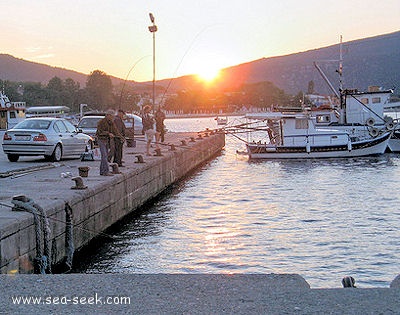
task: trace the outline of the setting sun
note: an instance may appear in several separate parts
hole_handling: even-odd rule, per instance
[[[205,68],[200,70],[197,75],[199,79],[208,83],[213,81],[218,78],[218,77],[220,73],[220,69],[211,68],[211,67],[209,68]]]

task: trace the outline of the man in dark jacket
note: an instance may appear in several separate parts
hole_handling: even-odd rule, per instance
[[[114,118],[114,123],[122,138],[114,138],[115,149],[113,162],[118,164],[118,166],[122,167],[123,145],[123,144],[125,140],[126,132],[126,128],[125,124],[123,120],[125,113],[122,109],[119,109],[116,116]]]
[[[105,176],[113,176],[109,171],[108,158],[108,153],[110,146],[110,141],[114,141],[114,138],[123,138],[115,126],[113,121],[114,111],[112,110],[108,110],[105,117],[98,122],[97,127],[96,135],[99,144],[101,156],[100,171],[100,175]]]
[[[156,141],[159,142],[159,141],[164,142],[165,129],[164,122],[164,121],[166,117],[165,113],[162,111],[160,107],[159,106],[155,114],[156,128]]]

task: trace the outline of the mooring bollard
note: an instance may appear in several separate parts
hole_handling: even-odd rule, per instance
[[[29,201],[30,199],[24,195],[20,194],[22,195],[16,195],[12,197],[12,200],[17,201],[24,203],[30,202]],[[12,211],[22,211],[24,210],[20,208],[14,204],[13,209],[12,207]]]
[[[86,166],[80,166],[82,167],[78,167],[79,172],[79,176],[84,177],[88,177],[88,174],[90,167]]]
[[[136,140],[135,140],[131,138],[126,138],[127,147],[136,147]]]
[[[342,284],[344,288],[356,288],[355,283],[356,282],[354,278],[351,276],[347,276],[342,279]]]
[[[137,161],[134,163],[144,163],[144,160],[142,155],[136,155]]]
[[[79,190],[86,189],[88,188],[86,187],[88,186],[84,185],[82,177],[79,176],[71,178],[71,180],[75,181],[75,186],[71,187],[71,189]]]
[[[161,149],[160,148],[156,148],[155,151],[156,155],[155,153],[155,156],[163,156],[161,152]]]
[[[117,163],[111,163],[110,165],[112,168],[112,173],[115,174],[121,174],[120,170],[119,172],[119,167]]]

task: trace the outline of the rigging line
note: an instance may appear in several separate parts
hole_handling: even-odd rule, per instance
[[[229,134],[232,136],[245,143],[247,143],[249,142],[241,138],[235,134]]]
[[[191,148],[188,148],[187,145],[184,145],[185,149],[187,149],[189,151],[196,152],[200,152],[200,153],[204,152],[203,150],[199,150]],[[153,143],[156,144],[163,146],[170,146],[173,144],[169,143],[155,142],[151,142],[153,145]],[[137,141],[148,142],[144,139],[134,139]],[[183,139],[187,142],[193,142],[193,141]],[[174,146],[176,146],[178,148],[182,146],[179,144]],[[196,140],[202,141],[199,139],[197,139],[193,137],[195,141]]]
[[[254,126],[256,127],[241,127],[226,129],[226,133],[233,132],[235,132],[239,130],[242,131],[266,131],[271,128],[267,127],[259,126]]]

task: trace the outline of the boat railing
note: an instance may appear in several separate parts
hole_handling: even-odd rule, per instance
[[[12,102],[12,106],[13,105],[15,109],[25,109],[26,107],[26,103],[24,102]]]

